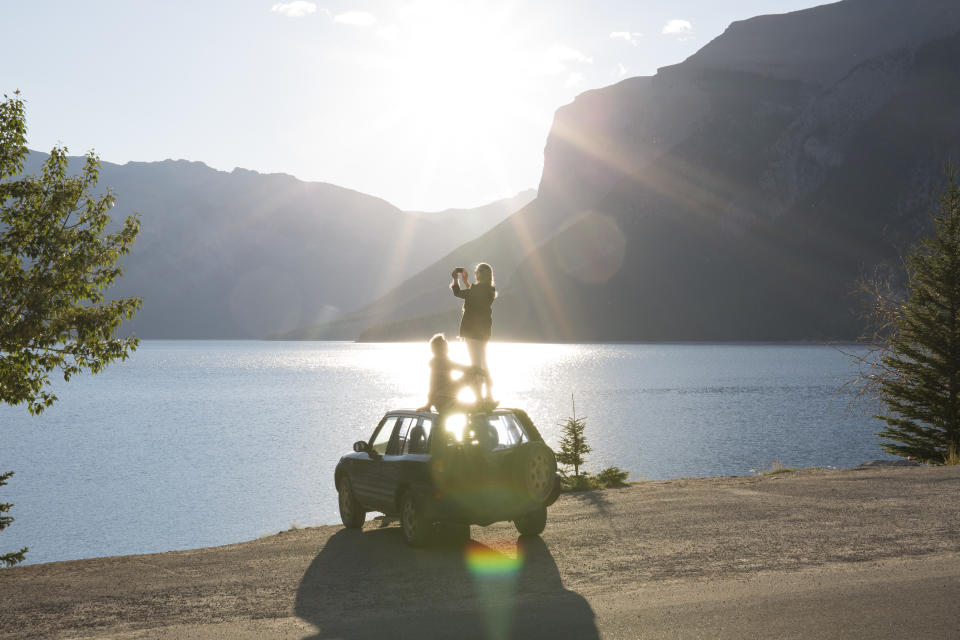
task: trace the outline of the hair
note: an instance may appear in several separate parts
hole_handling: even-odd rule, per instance
[[[443,333],[437,333],[430,339],[429,343],[431,350],[435,355],[439,355],[441,350],[445,352],[447,349],[448,343]]]
[[[478,282],[487,284],[491,286],[495,286],[492,268],[488,263],[479,263],[476,268],[476,276]]]

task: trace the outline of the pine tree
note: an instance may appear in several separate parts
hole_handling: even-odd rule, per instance
[[[575,403],[571,396],[573,413],[572,417],[568,417],[561,425],[564,434],[560,442],[560,452],[556,457],[558,463],[574,467],[574,477],[579,476],[579,467],[585,463],[585,455],[593,450],[586,442],[584,431],[586,425],[585,418],[576,418]]]
[[[956,170],[951,166],[947,171],[947,185],[941,194],[939,211],[933,214],[934,234],[922,240],[907,257],[907,278],[909,295],[898,310],[888,348],[881,359],[883,374],[879,379],[880,396],[888,412],[877,417],[888,425],[878,436],[890,441],[882,446],[889,453],[937,464],[956,458],[960,437],[960,186]]]

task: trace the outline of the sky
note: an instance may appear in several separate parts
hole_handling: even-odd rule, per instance
[[[161,0],[0,0],[0,23],[5,47],[0,60],[0,94],[19,89],[26,104],[29,147],[44,151],[61,144],[77,155],[93,150],[106,162],[189,159],[229,172],[234,167],[291,174],[303,180],[328,182],[379,197],[407,211],[477,206],[538,185],[543,164],[543,150],[555,110],[587,90],[607,86],[628,77],[655,74],[658,67],[678,63],[722,33],[731,22],[760,14],[781,13],[826,3],[822,0],[570,0],[504,1],[434,0]]]

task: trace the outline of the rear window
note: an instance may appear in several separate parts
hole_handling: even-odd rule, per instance
[[[456,414],[448,417],[446,423],[446,429],[453,437],[451,444],[454,442],[478,445],[485,445],[492,449],[503,449],[519,445],[530,440],[529,436],[524,430],[522,426],[512,414],[501,414],[472,416],[468,419],[463,414]]]

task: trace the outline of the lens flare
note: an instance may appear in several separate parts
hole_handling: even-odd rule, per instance
[[[476,543],[468,545],[465,552],[467,568],[473,577],[505,577],[516,576],[521,571],[523,564],[523,554],[518,546],[516,557],[511,557],[493,549]]]
[[[523,565],[522,549],[518,545],[516,556],[512,557],[494,549],[472,541],[465,549],[465,563],[473,581],[477,602],[484,617],[485,637],[491,640],[507,640],[510,636],[517,596],[517,585]]]

